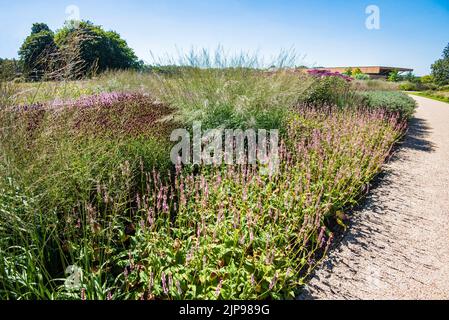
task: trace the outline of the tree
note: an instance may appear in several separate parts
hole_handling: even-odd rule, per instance
[[[443,53],[442,59],[437,60],[431,67],[432,71],[432,75],[436,84],[440,85],[444,85],[449,84],[449,43],[444,50]]]
[[[449,59],[438,59],[431,67],[432,71],[432,75],[436,84],[440,85],[444,85],[449,84]]]
[[[353,74],[353,69],[349,67],[349,68],[346,69],[344,73],[343,71],[343,74],[349,76],[350,78]]]
[[[363,73],[360,68],[356,68],[356,69],[352,71],[352,75],[355,76],[359,74],[363,74]]]
[[[109,69],[120,69],[137,68],[140,64],[134,52],[120,36],[119,34],[113,31],[104,31],[101,26],[95,25],[88,21],[81,21],[76,24],[67,22],[64,27],[57,32],[55,36],[55,42],[62,51],[70,47],[73,51],[73,46],[78,47],[79,57],[82,61],[84,66],[82,70],[84,74],[94,70],[99,71],[103,71]]]
[[[401,80],[401,78],[398,71],[396,70],[392,70],[394,71],[391,71],[387,79],[387,81],[393,82],[397,82]]]
[[[32,80],[40,80],[42,77],[48,69],[48,56],[55,52],[57,49],[54,39],[54,34],[46,24],[40,23],[33,24],[31,34],[25,40],[19,50],[19,56],[25,75]]]
[[[403,76],[403,80],[416,83],[416,82],[420,82],[420,78],[416,77],[412,72],[408,72]]]
[[[449,42],[448,44],[444,50],[443,53],[443,59],[449,59]]]
[[[143,64],[137,57],[134,52],[120,36],[117,32],[103,30],[103,28],[88,21],[67,21],[63,27],[55,35],[45,23],[34,23],[31,29],[31,33],[24,42],[19,51],[20,60],[25,74],[30,80],[40,80],[44,75],[49,79],[67,79],[80,78],[87,75],[91,72],[115,69],[141,68]]]
[[[47,24],[43,23],[34,23],[31,30],[32,30],[31,34],[36,34],[44,31],[51,32],[51,30],[48,26]]]

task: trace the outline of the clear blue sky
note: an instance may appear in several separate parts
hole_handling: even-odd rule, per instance
[[[230,51],[257,51],[267,57],[294,46],[297,53],[305,56],[304,63],[311,66],[382,65],[414,68],[418,76],[429,73],[430,65],[438,58],[449,41],[449,0],[314,0],[164,0],[130,0],[126,1],[98,0],[71,0],[67,1],[45,0],[0,0],[0,57],[17,57],[17,50],[24,39],[29,33],[32,22],[46,22],[53,29],[59,28],[67,18],[66,6],[78,5],[81,18],[89,20],[120,33],[141,59],[151,61],[150,51],[158,57],[166,53],[175,54],[177,49],[188,50],[193,47],[214,49],[219,45]],[[372,4],[380,8],[380,30],[368,30],[365,26],[366,15],[365,8]]]

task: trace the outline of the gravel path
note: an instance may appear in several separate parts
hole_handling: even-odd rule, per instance
[[[382,175],[380,185],[371,192],[363,208],[354,213],[351,226],[339,245],[331,252],[325,262],[318,269],[299,299],[449,299],[449,104],[414,96],[420,105],[402,147],[385,167],[385,174]]]

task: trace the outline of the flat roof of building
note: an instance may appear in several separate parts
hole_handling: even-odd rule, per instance
[[[415,69],[397,67],[377,66],[348,66],[346,67],[325,67],[313,68],[311,69],[323,70],[344,71],[348,69],[360,69],[363,73],[379,74],[390,71],[396,70],[399,72],[411,72]]]

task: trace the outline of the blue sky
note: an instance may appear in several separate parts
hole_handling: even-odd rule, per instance
[[[32,22],[46,22],[54,30],[60,27],[67,18],[66,7],[74,4],[80,9],[80,17],[121,33],[142,60],[151,61],[150,51],[157,56],[168,54],[175,55],[178,50],[188,50],[193,47],[214,49],[219,45],[230,51],[256,51],[268,58],[283,49],[295,48],[298,55],[304,56],[303,64],[313,66],[380,65],[414,68],[418,76],[429,73],[431,64],[438,58],[449,41],[449,0],[327,0],[294,0],[165,0],[155,1],[71,0],[67,1],[35,0],[20,0],[10,1],[0,0],[0,57],[17,57],[17,50],[30,31]],[[380,30],[368,30],[365,26],[366,15],[365,10],[368,5],[377,5],[380,10]]]

